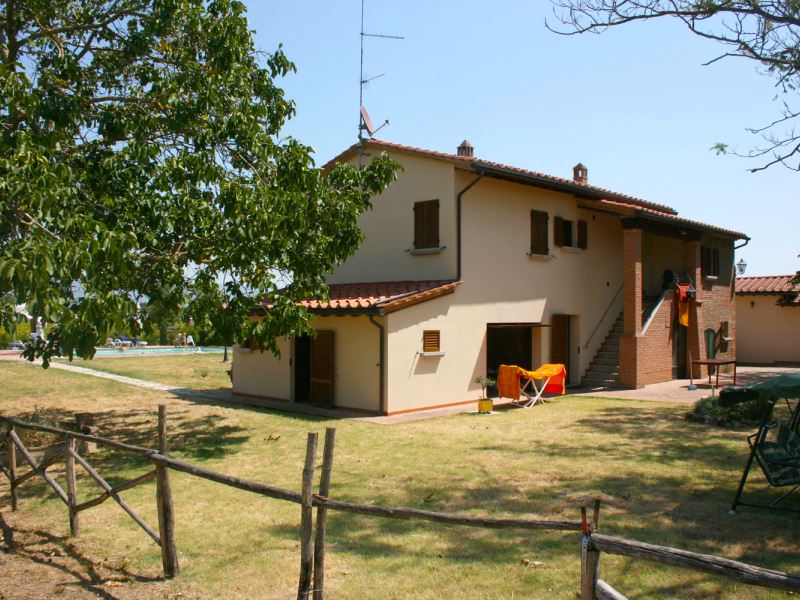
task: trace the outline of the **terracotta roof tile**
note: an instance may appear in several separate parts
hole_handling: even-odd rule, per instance
[[[584,183],[579,183],[571,179],[564,178],[500,163],[481,159],[474,157],[468,157],[425,149],[373,138],[364,141],[365,144],[392,149],[414,154],[419,154],[449,161],[462,166],[471,170],[478,169],[483,166],[506,170],[525,176],[535,177],[556,183],[573,187],[577,190],[587,190],[602,195],[608,195],[636,206],[649,207],[666,213],[678,214],[673,208],[625,194],[618,193],[604,188]],[[357,142],[329,161],[323,168],[327,169],[334,164],[345,159],[359,147]]]
[[[704,223],[679,217],[676,210],[666,205],[652,202],[636,197],[568,179],[481,159],[419,148],[372,138],[363,142],[364,144],[432,157],[448,161],[463,168],[480,173],[482,167],[487,170],[496,169],[536,180],[543,186],[548,182],[557,186],[560,191],[569,191],[579,196],[585,191],[588,202],[601,204],[618,209],[630,208],[638,212],[633,215],[649,216],[685,225],[732,236],[738,239],[748,239],[747,234]],[[344,160],[358,149],[360,144],[356,143],[328,162],[323,168],[330,168],[333,164]]]
[[[444,295],[454,292],[460,281],[446,280],[425,280],[418,281],[374,282],[329,284],[329,300],[305,300],[298,303],[312,312],[380,311],[385,314]],[[265,307],[269,308],[269,304],[265,302]]]
[[[644,207],[632,207],[624,203],[612,200],[603,199],[599,201],[599,205],[610,207],[617,208],[622,212],[626,211],[633,216],[638,214],[646,216],[652,216],[667,221],[698,228],[736,237],[738,239],[747,239],[747,235],[743,233],[694,220],[688,219],[672,214]]]
[[[735,291],[738,294],[784,294],[796,292],[800,292],[800,287],[791,283],[795,275],[776,275],[774,276],[765,276],[737,277]]]

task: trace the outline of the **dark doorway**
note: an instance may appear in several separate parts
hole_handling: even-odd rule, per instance
[[[551,318],[551,342],[550,363],[555,364],[562,364],[566,366],[567,373],[571,373],[570,356],[570,339],[571,335],[570,322],[570,315],[562,314],[554,314]]]
[[[532,325],[515,325],[489,324],[487,328],[487,359],[486,372],[488,377],[497,378],[498,369],[501,364],[516,365],[528,370],[532,370]],[[487,389],[487,393],[491,396],[497,395],[496,385]]]
[[[316,338],[302,336],[295,339],[295,401],[326,407],[334,407],[334,383],[333,379],[334,357],[334,333],[330,331],[318,331]]]

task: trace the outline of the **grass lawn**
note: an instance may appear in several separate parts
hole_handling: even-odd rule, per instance
[[[601,532],[715,554],[782,570],[799,571],[800,521],[797,516],[743,508],[735,518],[726,515],[746,457],[745,430],[729,430],[687,423],[682,417],[686,405],[568,397],[528,410],[517,409],[486,417],[467,414],[391,426],[318,418],[185,400],[77,374],[15,363],[0,363],[1,414],[25,414],[37,407],[50,413],[95,412],[102,435],[150,446],[155,443],[155,411],[159,401],[169,406],[171,449],[176,456],[222,472],[299,490],[306,433],[336,426],[337,438],[331,497],[339,499],[490,516],[579,518],[579,504],[598,495],[602,497]],[[288,598],[297,594],[299,507],[234,490],[172,472],[182,576],[160,582],[160,553],[145,534],[111,501],[82,514],[82,535],[70,541],[65,506],[37,480],[22,484],[19,513],[10,513],[7,481],[0,477],[0,525],[17,547],[0,560],[30,559],[17,570],[3,570],[4,591],[31,580],[29,570],[51,560],[62,580],[77,572],[70,583],[47,581],[36,588],[43,597],[64,591],[72,597],[101,592],[115,598],[229,597]],[[326,585],[330,599],[394,598],[574,598],[580,580],[580,544],[578,533],[490,530],[355,516],[329,512]],[[785,594],[724,581],[713,576],[603,555],[601,576],[630,598],[784,598]],[[148,468],[141,460],[103,451],[88,457],[113,482],[130,478]],[[123,493],[151,524],[156,524],[153,483]],[[159,380],[167,375],[161,357],[102,362],[144,370],[135,376]],[[79,470],[80,501],[98,493],[92,481]],[[146,374],[149,363],[161,374]],[[57,466],[51,471],[63,481],[63,474]]]
[[[96,357],[90,361],[75,360],[71,363],[65,360],[61,362],[78,366],[161,383],[196,389],[231,389],[231,382],[227,372],[231,367],[232,352],[229,352],[229,363],[222,362],[223,353],[193,354],[173,354],[146,356],[108,357]]]

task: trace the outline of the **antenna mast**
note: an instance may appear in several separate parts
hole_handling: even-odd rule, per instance
[[[361,14],[360,45],[359,110],[359,114],[358,135],[359,143],[363,142],[365,130],[370,138],[380,129],[389,124],[388,118],[382,125],[375,129],[363,104],[363,94],[365,85],[374,80],[384,76],[385,72],[365,79],[364,74],[364,41],[366,37],[373,38],[402,40],[406,38],[401,36],[367,33],[364,29],[365,0],[361,0]]]

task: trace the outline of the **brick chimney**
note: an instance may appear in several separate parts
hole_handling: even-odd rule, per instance
[[[457,149],[457,155],[463,157],[470,157],[470,158],[474,156],[474,149],[470,142],[464,139]]]
[[[581,163],[579,163],[573,167],[573,180],[577,183],[584,184],[588,184],[588,170],[586,166]]]

